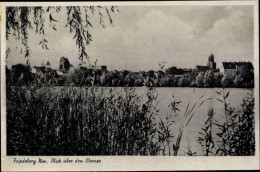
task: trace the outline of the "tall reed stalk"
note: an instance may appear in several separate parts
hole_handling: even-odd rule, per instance
[[[224,107],[224,111],[223,109],[225,119],[224,123],[214,123],[218,126],[219,132],[217,134],[220,140],[219,142],[220,144],[218,150],[216,154],[221,155],[227,156],[250,155],[255,155],[255,133],[254,128],[255,124],[254,115],[255,114],[254,109],[254,92],[252,89],[243,100],[241,106],[241,110],[236,110],[232,107],[228,101],[229,92],[225,93],[225,89],[221,92],[216,92],[223,98],[217,100],[222,103]]]
[[[199,132],[199,134],[197,142],[201,145],[203,153],[205,156],[209,156],[211,153],[211,155],[216,153],[215,143],[213,139],[213,135],[212,131],[214,119],[213,117],[214,115],[214,110],[210,108],[208,111],[208,116],[207,120],[202,128],[201,127],[202,132]]]
[[[117,91],[112,88],[88,87],[51,87],[39,88],[29,87],[25,88],[19,87],[9,87],[7,94],[7,109],[8,155],[100,155],[156,155],[159,151],[159,145],[156,139],[156,122],[154,118],[157,112],[155,98],[154,89],[147,90],[147,101],[143,102],[142,98],[136,94],[135,88],[125,88],[121,91]]]
[[[192,104],[188,103],[188,105],[186,107],[185,111],[183,115],[183,119],[181,124],[179,128],[179,131],[176,142],[172,146],[174,154],[172,155],[176,156],[178,155],[178,151],[179,151],[183,134],[185,127],[187,127],[191,120],[195,114],[195,113],[204,102],[209,100],[213,98],[206,98],[203,96],[201,96],[196,102]]]

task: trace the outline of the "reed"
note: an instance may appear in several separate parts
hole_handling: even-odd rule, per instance
[[[213,119],[213,113],[209,112],[208,118],[203,127],[201,132],[199,132],[198,142],[199,142],[202,148],[204,155],[208,156],[209,155],[234,156],[251,156],[255,155],[255,133],[254,128],[255,124],[254,113],[254,91],[251,89],[243,99],[241,105],[241,110],[233,108],[228,100],[229,94],[224,88],[221,92],[215,92],[218,94],[219,98],[216,99],[223,104],[223,112],[224,122],[220,122]],[[212,129],[213,126],[216,127],[216,131],[214,133]]]
[[[182,102],[174,100],[169,105],[171,112],[165,116],[159,117],[158,102],[156,88],[152,87],[148,89],[143,95],[138,95],[135,88],[127,87],[123,89],[92,86],[88,87],[84,86],[80,87],[62,86],[64,87],[43,86],[39,87],[33,86],[13,86],[7,85],[7,155],[174,155],[178,155],[184,131],[191,121],[197,112],[198,108],[206,101],[210,99],[202,96],[193,103],[189,102],[182,113],[178,106]],[[213,120],[214,110],[210,111],[201,136],[200,141],[205,155],[254,155],[255,151],[254,118],[254,98],[252,92],[245,97],[241,105],[242,110],[238,111],[231,107],[228,101],[229,93],[218,93],[222,98],[218,99],[224,106],[223,110],[225,118],[224,124]],[[175,137],[176,131],[172,131],[175,124],[175,117],[178,111],[183,114],[183,120],[177,122],[180,124],[179,131]],[[190,147],[187,151],[186,155],[196,155]],[[216,125],[218,129],[218,132],[213,131],[212,126]]]
[[[7,88],[7,115],[8,155],[157,155],[159,152],[159,144],[157,135],[156,124],[154,117],[158,111],[156,107],[158,103],[154,94],[154,87],[147,91],[145,102],[143,96],[137,96],[135,88],[125,88],[119,92],[115,88],[87,87],[64,87],[59,88],[51,87],[38,88],[32,87],[11,87]]]
[[[193,117],[200,106],[205,103],[205,102],[213,98],[206,98],[203,96],[202,96],[193,103],[189,102],[186,107],[185,112],[183,114],[183,119],[179,128],[179,132],[177,136],[177,141],[176,139],[175,145],[173,142],[173,146],[172,146],[174,154],[172,155],[176,156],[178,155],[178,151],[179,151],[183,134],[185,127],[187,127]],[[195,89],[194,90],[195,92]]]
[[[214,117],[214,110],[210,108],[208,111],[208,116],[207,120],[204,125],[201,129],[203,131],[199,132],[198,140],[197,141],[201,146],[204,156],[215,155],[216,151],[215,144],[213,137],[213,122],[215,121],[213,115]]]
[[[220,139],[219,143],[219,147],[216,153],[217,155],[232,156],[251,155],[251,156],[255,154],[255,130],[254,132],[255,121],[254,114],[255,116],[254,107],[255,103],[254,102],[254,93],[253,89],[250,89],[245,98],[243,98],[241,105],[241,110],[237,110],[230,106],[230,104],[228,101],[229,92],[225,93],[225,88],[222,92],[216,92],[221,98],[217,100],[222,103],[224,108],[223,109],[225,120],[223,124],[218,122],[214,123],[218,128],[220,130],[216,134],[219,140]]]

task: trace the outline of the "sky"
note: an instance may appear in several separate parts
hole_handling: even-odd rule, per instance
[[[91,63],[98,59],[97,65],[107,65],[109,70],[129,70],[133,71],[148,70],[159,70],[159,65],[162,61],[166,62],[166,68],[173,66],[184,68],[193,68],[197,65],[206,65],[209,55],[213,53],[218,67],[221,67],[221,62],[226,61],[249,61],[253,62],[254,53],[254,31],[253,6],[119,6],[119,13],[112,13],[113,24],[109,24],[107,16],[105,16],[106,28],[102,28],[99,23],[99,18],[95,15],[90,18],[93,26],[90,30],[93,40],[90,45],[86,47]],[[45,24],[45,29],[49,50],[44,50],[38,45],[43,36],[38,36],[31,30],[28,31],[29,35],[28,43],[31,49],[30,64],[38,66],[49,61],[53,68],[58,68],[59,61],[62,56],[67,57],[73,66],[77,66],[80,62],[78,58],[79,54],[73,36],[65,26],[67,17],[64,8],[60,14],[53,14],[53,18],[59,21],[56,24],[57,31],[51,29],[47,13],[46,15]],[[20,54],[22,46],[20,41],[11,38],[5,43],[11,50],[7,59],[7,63],[8,67],[14,64],[27,62],[23,53]]]

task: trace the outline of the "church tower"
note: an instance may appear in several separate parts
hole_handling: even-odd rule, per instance
[[[216,63],[214,61],[214,55],[212,54],[210,54],[209,58],[208,56],[208,61],[207,66],[208,66],[212,69],[216,69]]]

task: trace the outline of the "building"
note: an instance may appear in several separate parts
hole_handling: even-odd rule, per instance
[[[192,72],[192,69],[188,68],[182,68],[184,69],[180,68],[175,67],[177,66],[173,66],[169,68],[164,71],[168,74],[175,75],[181,75],[186,74]]]
[[[103,74],[103,73],[107,72],[107,66],[103,65],[100,66],[96,65],[81,65],[81,68],[85,68],[89,71],[92,72],[92,71]]]
[[[195,71],[200,72],[204,72],[212,68],[208,67],[210,66],[206,66],[196,65],[195,70]]]
[[[208,70],[212,70],[215,71],[216,69],[216,63],[214,61],[214,55],[212,54],[210,54],[209,58],[208,56],[208,61],[206,66],[196,65],[195,69],[193,69],[197,72],[204,72]]]
[[[214,70],[216,69],[216,63],[214,61],[214,56],[215,55],[211,54],[210,55],[208,58],[207,66]]]
[[[238,72],[242,72],[240,73],[247,71],[253,71],[253,66],[251,62],[222,62],[223,68],[223,73],[226,74],[230,75],[234,75]]]
[[[64,73],[67,73],[69,70],[71,66],[69,60],[67,58],[63,57],[61,57],[60,61],[59,70]]]
[[[237,71],[243,72],[248,70],[249,71],[253,71],[253,66],[251,62],[235,62]]]

